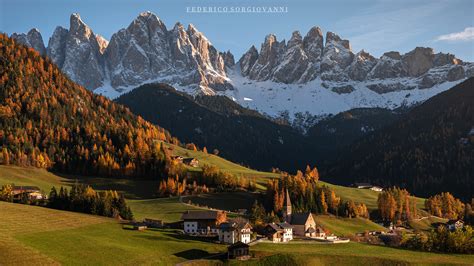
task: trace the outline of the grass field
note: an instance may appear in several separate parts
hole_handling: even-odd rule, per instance
[[[183,202],[191,201],[194,204],[230,211],[235,211],[239,209],[250,209],[256,200],[262,203],[263,199],[260,193],[242,192],[226,192],[224,193],[220,193],[204,194],[187,196],[183,197]]]
[[[39,207],[0,202],[0,244],[0,265],[47,265],[62,264],[101,265],[128,265],[147,264],[170,265],[192,259],[205,257],[225,250],[225,246],[188,239],[172,230],[148,230],[143,232],[124,230],[116,220],[83,214],[55,210]]]
[[[440,254],[405,250],[357,243],[337,244],[292,244],[291,242],[288,244],[282,244],[277,247],[273,244],[259,244],[252,247],[252,250],[261,256],[279,254],[289,260],[291,264],[280,264],[278,260],[267,258],[267,262],[263,259],[259,261],[249,262],[249,264],[264,265],[292,265],[291,261],[301,265],[388,265],[421,264],[425,265],[430,264],[442,265],[455,264],[461,264],[472,265],[474,262],[474,255],[462,255]]]
[[[0,265],[54,265],[58,264],[79,265],[172,265],[189,260],[202,258],[224,251],[227,246],[194,240],[179,234],[173,230],[149,230],[141,232],[122,229],[118,221],[111,219],[77,213],[54,210],[39,207],[0,202],[0,255]],[[451,255],[411,251],[356,243],[340,244],[303,244],[290,242],[289,244],[266,244],[260,243],[250,248],[260,259],[254,259],[242,264],[258,265],[376,265],[431,264],[473,264],[474,255]],[[223,264],[218,261],[199,260],[189,265]],[[230,264],[241,264],[233,260]]]
[[[410,220],[409,223],[410,227],[411,227],[416,230],[424,231],[428,231],[432,229],[433,227],[434,229],[433,224],[438,223],[445,223],[449,220],[433,216],[429,216],[431,217],[421,218],[423,219]]]
[[[135,219],[140,220],[144,218],[160,219],[166,222],[175,222],[180,220],[182,213],[188,210],[199,210],[203,208],[201,208],[181,203],[179,201],[177,197],[172,198],[161,198],[157,199],[137,200],[127,200],[134,214]]]
[[[317,224],[328,230],[332,233],[339,236],[344,236],[353,235],[357,233],[361,233],[366,231],[385,231],[385,228],[367,219],[359,218],[337,218],[333,216],[323,215],[314,215]]]

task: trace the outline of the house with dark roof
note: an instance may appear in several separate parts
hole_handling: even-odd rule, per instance
[[[249,251],[250,247],[248,244],[240,242],[236,242],[228,247],[228,259],[235,259],[244,260],[250,258],[250,253]]]
[[[450,220],[446,223],[448,230],[453,231],[457,230],[458,229],[463,229],[464,227],[464,221],[460,220]]]
[[[192,167],[198,167],[199,165],[199,160],[196,158],[184,158],[182,161],[183,163]]]
[[[188,211],[184,212],[181,219],[183,222],[184,232],[188,234],[218,235],[219,230],[219,225],[227,220],[227,216],[226,212],[220,211],[212,211]]]
[[[233,244],[237,242],[248,243],[251,241],[252,227],[248,221],[242,218],[237,218],[227,222],[221,223],[219,229],[219,241],[223,243]]]
[[[265,228],[265,234],[268,239],[275,243],[282,242],[287,242],[293,239],[293,226],[286,222],[282,222],[284,223],[269,223]]]

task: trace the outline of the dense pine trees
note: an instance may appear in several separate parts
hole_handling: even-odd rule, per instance
[[[57,209],[73,211],[109,217],[118,217],[129,220],[133,219],[133,213],[127,205],[123,195],[119,195],[116,191],[111,191],[97,192],[89,186],[78,184],[74,184],[68,194],[68,189],[61,186],[59,191],[54,187],[51,189],[48,200],[48,207]]]

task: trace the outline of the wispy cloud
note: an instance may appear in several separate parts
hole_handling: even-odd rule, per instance
[[[474,40],[474,27],[468,27],[463,30],[464,31],[452,33],[438,36],[436,39],[436,41],[465,41]]]
[[[411,41],[420,35],[425,33],[430,30],[424,21],[428,20],[444,10],[449,3],[442,1],[434,1],[428,5],[423,2],[400,6],[388,1],[381,1],[372,6],[367,6],[365,11],[346,18],[340,21],[333,26],[337,29],[341,29],[340,33],[344,35],[343,37],[349,39],[355,49],[363,48],[372,53],[377,55],[390,50],[399,50],[401,46]]]

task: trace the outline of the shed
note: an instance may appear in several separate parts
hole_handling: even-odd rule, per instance
[[[249,245],[241,242],[240,241],[233,244],[228,247],[228,259],[234,259],[245,260],[249,258],[250,258]]]

